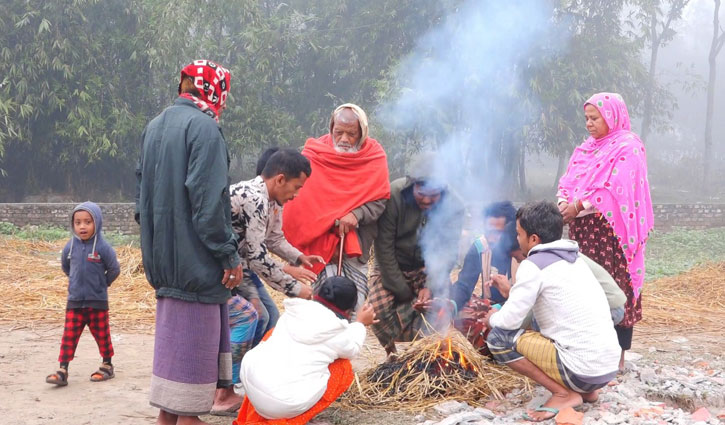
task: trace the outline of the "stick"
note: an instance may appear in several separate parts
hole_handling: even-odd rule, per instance
[[[343,253],[344,247],[345,233],[341,233],[340,246],[338,262],[337,276],[342,276],[342,269]]]

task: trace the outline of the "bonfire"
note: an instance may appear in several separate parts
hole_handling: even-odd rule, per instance
[[[452,328],[444,335],[437,333],[419,338],[400,356],[366,371],[359,378],[356,374],[356,384],[343,396],[342,403],[356,408],[375,407],[383,407],[396,409],[415,410],[433,405],[443,400],[452,399],[467,402],[472,405],[482,405],[490,398],[501,398],[508,392],[517,388],[531,389],[528,380],[503,367],[495,365],[487,358],[480,355],[477,351],[459,331]]]

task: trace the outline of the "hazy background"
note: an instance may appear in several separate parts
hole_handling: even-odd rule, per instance
[[[411,157],[420,150],[438,149],[442,163],[437,172],[471,202],[480,203],[492,200],[553,198],[555,184],[574,146],[586,137],[581,104],[596,91],[618,91],[627,100],[635,132],[642,134],[642,121],[649,109],[652,119],[645,139],[654,202],[723,201],[725,109],[725,55],[720,55],[714,91],[711,170],[705,183],[703,175],[708,64],[713,34],[714,0],[668,1],[588,1],[376,0],[370,1],[296,0],[281,2],[226,0],[106,0],[43,1],[2,0],[4,14],[0,23],[0,202],[47,201],[131,201],[134,193],[134,170],[145,124],[174,100],[180,67],[199,57],[218,61],[232,71],[231,97],[220,121],[233,156],[232,179],[250,178],[256,157],[264,147],[276,145],[302,146],[306,138],[326,133],[330,112],[340,103],[353,101],[369,111],[372,133],[387,150],[392,177],[402,176]],[[672,10],[676,10],[659,44],[655,75],[650,75],[653,18],[658,38]]]

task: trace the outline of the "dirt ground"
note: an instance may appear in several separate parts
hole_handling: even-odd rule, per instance
[[[148,398],[153,352],[153,334],[143,333],[112,332],[115,355],[114,363],[116,378],[105,382],[90,382],[89,377],[101,363],[95,342],[87,329],[82,335],[75,357],[69,368],[69,386],[58,387],[45,383],[45,377],[56,370],[58,351],[62,330],[61,326],[31,327],[19,324],[15,325],[0,325],[0,423],[19,425],[36,425],[52,423],[80,425],[106,423],[120,423],[130,425],[153,424],[159,410],[148,405]],[[349,423],[354,419],[356,425],[375,424],[383,416],[393,421],[384,423],[412,423],[412,414],[384,412],[368,414],[331,409],[321,416],[331,423]],[[384,358],[384,353],[377,345],[373,339],[369,338],[363,353],[354,363],[355,370],[360,370]],[[213,424],[231,424],[233,418],[207,416],[203,419]]]
[[[118,423],[136,425],[153,424],[158,411],[147,404],[153,352],[153,335],[146,333],[113,332],[116,378],[106,382],[94,383],[88,379],[100,362],[95,342],[89,332],[84,332],[76,356],[69,369],[69,386],[60,388],[44,383],[45,376],[55,370],[62,327],[58,326],[31,327],[19,325],[0,325],[0,414],[5,424],[22,425],[35,425],[52,423],[81,425],[85,424]],[[633,351],[640,353],[652,364],[675,364],[701,360],[710,362],[710,367],[723,368],[722,335],[689,333],[687,344],[673,342],[673,335],[666,334],[663,329],[640,328],[636,335]],[[332,424],[372,425],[377,424],[413,424],[415,413],[378,411],[360,412],[331,408],[317,418]],[[366,350],[355,363],[355,368],[359,370],[382,359],[384,355],[372,338],[368,338]],[[231,425],[233,418],[206,416],[205,420],[213,424]]]

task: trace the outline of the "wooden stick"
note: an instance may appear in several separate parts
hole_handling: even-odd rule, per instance
[[[342,276],[342,267],[343,255],[344,247],[345,233],[341,233],[340,246],[338,262],[337,276]]]

